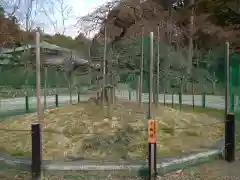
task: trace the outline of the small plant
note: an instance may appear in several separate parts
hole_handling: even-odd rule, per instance
[[[175,129],[171,127],[166,127],[162,129],[164,132],[173,136],[175,135]]]
[[[199,136],[199,133],[196,131],[191,130],[193,131],[188,130],[190,131],[185,131],[184,133],[188,136]]]
[[[22,157],[23,156],[30,155],[30,152],[26,152],[19,150],[14,150],[16,151],[12,151],[10,155],[13,156],[18,156]]]

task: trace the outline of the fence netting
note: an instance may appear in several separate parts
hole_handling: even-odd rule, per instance
[[[238,151],[240,150],[240,146],[239,142],[240,138],[240,131],[239,127],[240,127],[239,121],[240,117],[240,108],[239,110],[240,104],[239,98],[240,96],[240,89],[239,85],[240,77],[240,69],[239,62],[240,56],[239,52],[230,51],[229,68],[229,76],[228,101],[228,112],[231,113],[235,114],[236,133],[236,150]]]

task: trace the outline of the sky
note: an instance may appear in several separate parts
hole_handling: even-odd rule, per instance
[[[33,23],[29,26],[34,29],[39,26],[45,33],[50,34],[61,33],[63,32],[61,12],[60,14],[59,10],[61,5],[60,2],[63,1],[64,3],[64,7],[70,6],[72,9],[71,13],[65,22],[66,30],[65,35],[74,37],[78,34],[79,28],[76,28],[77,18],[88,14],[93,11],[98,7],[107,2],[112,0],[0,0],[0,6],[4,7],[5,12],[12,14],[12,11],[19,21],[19,23],[23,29],[26,29],[26,15],[28,11],[29,7],[32,7],[31,18]],[[53,24],[56,24],[55,21],[57,21],[57,26],[58,27],[54,27]],[[17,10],[14,10],[17,4]],[[31,2],[33,2],[32,6],[31,6]]]
[[[68,27],[66,30],[65,35],[66,35],[74,37],[78,34],[78,30],[79,30],[75,25],[77,21],[77,17],[78,17],[86,15],[92,11],[96,8],[110,0],[66,0],[66,5],[68,5],[72,7],[72,11],[71,15],[67,21],[66,22],[66,27]],[[43,19],[43,21],[44,31],[49,34],[53,34],[57,31],[58,31],[62,32],[62,28],[63,29],[60,24],[61,24],[61,18],[62,20],[60,13],[55,13],[55,15],[54,19],[57,19],[59,23],[57,30],[45,19]]]

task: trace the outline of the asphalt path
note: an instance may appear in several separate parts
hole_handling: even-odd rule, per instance
[[[3,113],[8,111],[21,110],[19,109],[25,110],[25,97],[20,97],[16,98],[0,99],[0,113]],[[206,99],[205,103],[206,107],[214,108],[219,109],[224,109],[225,103],[224,96],[223,96],[206,95]],[[202,95],[182,95],[182,104],[191,105],[194,103],[197,106],[202,106]],[[70,96],[66,94],[65,95],[61,94],[60,96],[59,94],[59,106],[62,106],[70,103]],[[116,96],[123,99],[128,99],[129,97],[129,93],[130,92],[121,90],[116,92]],[[47,96],[47,108],[54,107],[55,107],[55,96]],[[36,109],[36,97],[29,97],[29,108],[33,110]],[[80,97],[80,101],[86,101],[91,97],[94,95],[92,94],[81,94]],[[172,103],[172,95],[170,94],[166,94],[165,97],[165,102],[168,103]],[[173,101],[175,105],[179,103],[179,97],[176,93],[173,97]],[[142,97],[142,101],[144,102],[148,102],[148,95],[147,93],[143,93]],[[76,94],[72,94],[72,101],[73,103],[77,103],[78,98]],[[162,103],[164,102],[164,96],[163,94],[159,94],[159,102]],[[135,92],[131,92],[131,100],[136,100],[136,96],[137,97]],[[45,98],[41,97],[41,101],[43,105],[44,99]],[[237,97],[236,99],[236,104],[237,102]]]
[[[210,108],[223,109],[224,109],[225,105],[225,100],[224,96],[206,95],[205,98],[205,106]],[[196,106],[202,106],[202,95],[182,95],[182,104],[191,105],[194,103]],[[125,99],[128,99],[129,95],[129,92],[127,91],[120,91],[116,93],[116,95]],[[170,94],[165,94],[165,102],[168,103],[172,103],[172,95]],[[142,98],[143,102],[148,102],[149,95],[147,93],[143,93]],[[179,102],[179,95],[175,94],[173,97],[173,102],[174,104],[178,104]],[[159,102],[162,103],[164,102],[164,94],[159,94]],[[131,93],[131,98],[132,100],[136,100],[136,93],[134,92]],[[237,103],[237,97],[235,102]]]

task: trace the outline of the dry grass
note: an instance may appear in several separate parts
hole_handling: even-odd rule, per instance
[[[147,123],[146,116],[146,107],[139,109],[135,103],[122,102],[112,107],[112,118],[107,118],[107,109],[88,102],[64,107],[47,110],[44,115],[43,159],[52,160],[92,159],[119,160],[119,159],[126,160],[145,160],[147,157],[147,136],[146,127]],[[188,112],[182,112],[178,110],[161,106],[157,109],[154,109],[154,117],[158,122],[158,156],[173,155],[194,150],[199,150],[202,148],[213,145],[219,138],[223,136],[223,124],[216,124],[212,126],[202,126],[213,123],[217,121],[215,118],[209,117],[205,114]],[[0,149],[3,149],[13,155],[26,155],[31,153],[31,140],[30,131],[24,132],[12,132],[1,131],[0,142]],[[36,113],[15,117],[9,119],[1,122],[1,128],[12,129],[20,129],[31,130],[31,123],[36,122]],[[53,133],[54,130],[61,133]]]

